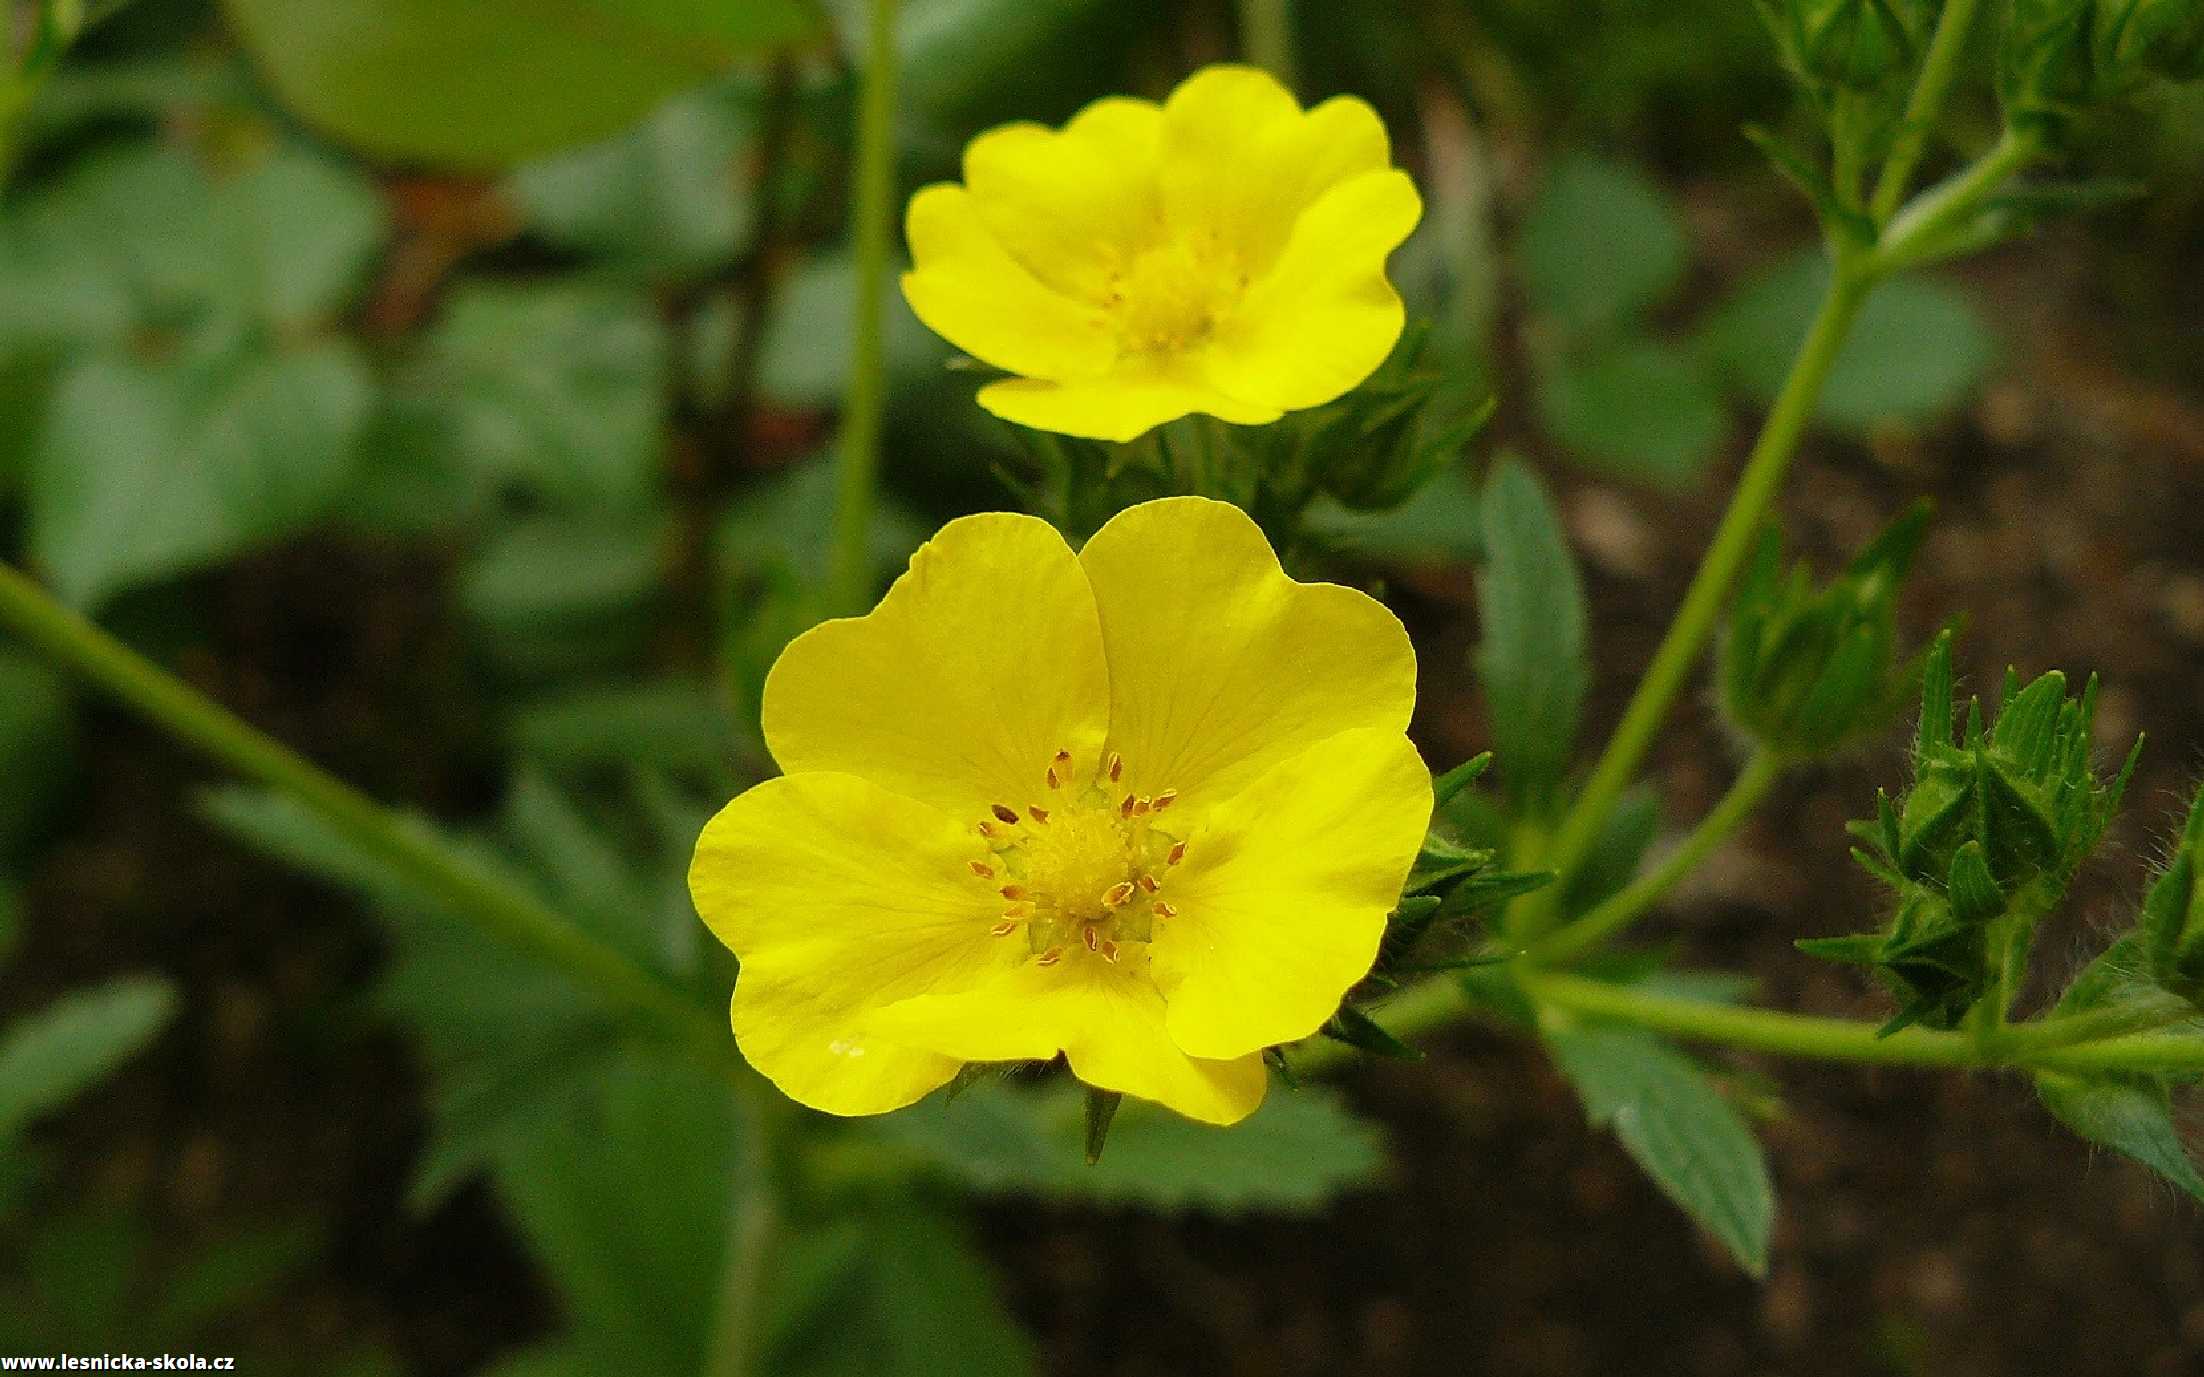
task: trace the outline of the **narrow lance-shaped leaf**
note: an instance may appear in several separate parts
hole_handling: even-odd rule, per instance
[[[1475,660],[1490,708],[1497,752],[1505,770],[1511,795],[1523,804],[1539,800],[1559,782],[1568,764],[1589,682],[1587,613],[1577,566],[1565,540],[1560,521],[1538,481],[1519,461],[1501,461],[1487,482],[1481,509],[1487,557],[1478,591],[1483,638]]]

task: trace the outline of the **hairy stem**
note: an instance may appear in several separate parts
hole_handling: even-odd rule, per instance
[[[1887,159],[1869,204],[1870,213],[1877,224],[1887,221],[1905,199],[1912,178],[1959,69],[1979,0],[1946,0]]]
[[[1569,922],[1531,946],[1526,955],[1539,964],[1562,965],[1583,956],[1643,917],[1659,900],[1696,869],[1739,828],[1781,775],[1784,764],[1775,753],[1763,750],[1753,756],[1720,801],[1661,864],[1579,918]]]
[[[882,312],[893,220],[897,54],[895,44],[896,0],[868,0],[867,38],[858,113],[857,150],[853,173],[853,247],[856,268],[851,360],[841,420],[840,463],[828,585],[829,610],[836,615],[861,613],[871,600],[870,529],[875,505],[886,397]]]

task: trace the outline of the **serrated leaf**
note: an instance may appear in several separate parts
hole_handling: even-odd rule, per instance
[[[1377,1127],[1354,1116],[1334,1093],[1319,1089],[1274,1091],[1253,1115],[1228,1129],[1199,1124],[1140,1101],[1126,1104],[1113,1122],[1107,1155],[1091,1168],[1083,1162],[1081,1097],[1068,1086],[1038,1092],[1006,1089],[970,1092],[950,1102],[940,1095],[876,1122],[879,1135],[919,1154],[937,1169],[979,1191],[1077,1198],[1170,1211],[1304,1214],[1320,1209],[1341,1193],[1372,1184],[1384,1166],[1384,1154]]]
[[[1632,166],[1595,155],[1577,154],[1563,158],[1548,172],[1524,218],[1516,247],[1526,288],[1535,309],[1553,315],[1572,331],[1593,331],[1611,326],[1661,301],[1678,286],[1687,265],[1689,247],[1682,222],[1671,200],[1658,185]]]
[[[2204,1201],[2204,1184],[2174,1125],[2165,1087],[2152,1082],[2085,1078],[2044,1071],[2036,1076],[2039,1096],[2053,1115],[2085,1140],[2119,1152],[2147,1166],[2200,1201]]]
[[[1710,372],[1684,349],[1646,340],[1628,340],[1588,354],[1564,352],[1546,362],[1538,374],[1534,397],[1544,428],[1579,459],[1598,470],[1623,479],[1669,489],[1685,488],[1696,482],[1721,443],[1728,425],[1728,410]]]
[[[60,1108],[104,1078],[151,1042],[173,1015],[177,1001],[172,985],[158,977],[141,976],[119,979],[97,988],[70,993],[0,1030],[0,1143],[10,1139],[33,1119]]]
[[[1630,1029],[1587,1027],[1550,1031],[1546,1038],[1558,1067],[1577,1088],[1592,1124],[1611,1127],[1625,1148],[1670,1198],[1726,1245],[1741,1265],[1755,1277],[1765,1275],[1774,1208],[1773,1189],[1764,1155],[1745,1120],[1713,1087],[1695,1063],[1650,1034]]]
[[[747,53],[804,39],[818,30],[816,10],[803,0],[748,0],[732,5],[705,0],[575,0],[551,6],[526,0],[474,0],[460,7],[434,0],[225,0],[233,28],[285,102],[308,120],[378,156],[478,170],[611,135],[639,120],[663,99],[726,71]]]
[[[1521,801],[1540,798],[1559,782],[1569,762],[1589,681],[1588,618],[1578,570],[1557,515],[1538,480],[1516,460],[1498,463],[1487,483],[1482,504],[1486,562],[1477,586],[1482,638],[1476,654],[1476,668],[1490,708],[1495,746],[1511,796]]]

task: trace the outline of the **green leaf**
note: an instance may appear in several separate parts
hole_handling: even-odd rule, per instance
[[[1380,512],[1352,511],[1330,497],[1320,497],[1309,510],[1303,527],[1312,537],[1345,554],[1385,560],[1460,562],[1477,558],[1482,551],[1478,489],[1462,464],[1448,462],[1400,505]]]
[[[848,374],[856,290],[855,265],[845,252],[811,257],[786,280],[760,343],[759,394],[781,405],[819,407],[837,405]],[[898,390],[939,374],[950,348],[916,319],[895,283],[903,265],[891,265],[882,292],[885,362],[891,388]]]
[[[1728,415],[1723,400],[1704,368],[1684,350],[1651,341],[1629,340],[1585,357],[1565,352],[1540,372],[1534,396],[1545,428],[1587,464],[1622,478],[1666,488],[1682,488],[1696,482],[1726,434]]]
[[[373,385],[364,363],[349,345],[328,343],[292,352],[231,356],[204,363],[150,364],[122,354],[95,355],[68,372],[53,398],[49,422],[34,455],[29,497],[29,545],[63,596],[80,605],[94,605],[121,589],[173,575],[291,534],[320,517],[342,488],[370,412]]]
[[[2052,1114],[2086,1141],[2113,1149],[2147,1166],[2198,1200],[2204,1202],[2204,1184],[2175,1127],[2166,1088],[2154,1082],[2086,1078],[2044,1071],[2036,1076],[2039,1095]]]
[[[548,285],[471,284],[459,290],[434,328],[412,382],[442,412],[450,443],[471,470],[559,504],[592,510],[640,507],[657,488],[667,389],[667,350],[663,323],[647,296],[638,291],[573,282]]]
[[[156,977],[139,976],[119,979],[94,989],[70,993],[0,1031],[0,1142],[11,1137],[33,1119],[55,1110],[99,1082],[152,1041],[173,1015],[177,998],[169,983]]]
[[[498,663],[515,671],[548,673],[607,668],[630,657],[648,631],[646,612],[661,590],[662,530],[655,518],[612,512],[588,521],[575,516],[548,515],[517,522],[496,533],[460,572],[456,591],[462,609],[484,634]]]
[[[875,1123],[879,1136],[913,1150],[936,1169],[972,1189],[1231,1215],[1258,1211],[1303,1214],[1319,1210],[1343,1192],[1372,1184],[1384,1167],[1383,1147],[1375,1126],[1354,1116],[1334,1093],[1312,1088],[1273,1092],[1255,1114],[1228,1129],[1199,1124],[1142,1102],[1126,1103],[1112,1125],[1107,1153],[1097,1165],[1086,1166],[1082,1155],[1083,1099],[1073,1087],[1057,1086],[1042,1092],[974,1090],[952,1099],[939,1095]]]
[[[1559,1068],[1578,1090],[1593,1125],[1611,1127],[1629,1153],[1670,1198],[1723,1242],[1746,1270],[1756,1277],[1765,1275],[1774,1205],[1772,1185],[1763,1152],[1743,1118],[1714,1088],[1694,1062],[1650,1034],[1623,1028],[1588,1027],[1550,1031],[1546,1039]]]
[[[1616,894],[1635,879],[1659,831],[1661,819],[1659,794],[1642,784],[1626,791],[1617,801],[1562,898],[1560,908],[1567,913],[1585,913]]]
[[[74,755],[74,711],[66,678],[31,657],[0,649],[0,870],[46,821],[58,793],[72,782],[70,766]],[[0,939],[0,952],[8,944]]]
[[[754,212],[750,182],[742,162],[751,134],[749,114],[732,91],[721,85],[670,100],[640,126],[615,138],[528,163],[515,171],[508,185],[531,229],[554,244],[604,256],[623,264],[671,273],[694,273],[732,260],[749,240]]]
[[[1589,333],[1615,326],[1665,299],[1679,285],[1688,263],[1689,245],[1680,216],[1663,190],[1633,166],[1591,154],[1572,154],[1551,168],[1524,218],[1516,248],[1520,267],[1533,309],[1556,318],[1572,333]]]
[[[1556,514],[1538,480],[1518,461],[1504,458],[1489,477],[1481,504],[1486,562],[1477,590],[1483,637],[1475,658],[1491,714],[1495,749],[1512,797],[1535,800],[1559,782],[1568,765],[1590,679],[1587,612],[1576,563]]]
[[[283,100],[304,118],[380,157],[480,170],[611,135],[634,124],[665,98],[725,72],[748,53],[807,39],[818,28],[813,6],[802,0],[560,0],[474,0],[458,7],[438,0],[225,0],[232,27]]]
[[[387,234],[386,210],[373,184],[346,167],[296,148],[284,147],[249,171],[219,187],[215,204],[217,228],[231,254],[243,298],[254,303],[265,320],[290,323],[329,315],[344,306],[359,289]]]
[[[1963,404],[1981,383],[1995,359],[1995,341],[1971,301],[1957,289],[1934,277],[1898,276],[1880,285],[1867,301],[1840,352],[1822,394],[1818,414],[1823,421],[1861,434],[1887,421],[1923,422]],[[1752,279],[1701,322],[1701,348],[1736,384],[1761,403],[1774,399],[1828,281],[1828,262],[1818,251],[1796,255]]]
[[[505,723],[505,737],[516,752],[555,769],[608,766],[691,772],[712,778],[724,774],[739,755],[734,726],[724,694],[704,681],[663,678],[646,682],[591,684],[560,688],[514,705]]]

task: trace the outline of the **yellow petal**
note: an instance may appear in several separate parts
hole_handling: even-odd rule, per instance
[[[879,1007],[926,992],[967,989],[996,978],[1026,954],[987,933],[1001,906],[999,894],[968,869],[979,848],[968,827],[927,807],[845,774],[800,774],[767,781],[736,798],[704,827],[690,874],[691,893],[706,924],[742,961],[731,1008],[735,1037],[746,1058],[793,1099],[835,1115],[878,1113],[911,1103],[955,1074],[956,1059],[881,1037],[868,1022]]]
[[[1023,379],[1000,380],[981,389],[977,398],[983,407],[1008,421],[1053,432],[1121,442],[1133,440],[1158,425],[1199,411],[1236,424],[1265,424],[1281,418],[1279,409],[1235,400],[1214,389],[1149,373],[1064,382]]]
[[[802,634],[785,649],[766,679],[761,715],[767,744],[784,771],[845,771],[953,814],[968,829],[996,802],[1018,809],[1039,798],[1050,759],[1064,748],[1086,761],[1096,760],[1107,721],[1108,682],[1094,602],[1080,563],[1053,527],[1034,517],[991,512],[952,521],[921,547],[878,607],[865,617],[831,621]]]
[[[965,148],[964,183],[992,235],[1043,283],[1081,301],[1100,302],[1114,273],[1162,232],[1159,168],[1162,110],[1151,102],[1113,97],[1088,105],[1059,132],[1033,123],[1012,124],[983,133]]]
[[[1381,121],[1366,103],[1350,97],[1336,98],[1304,114],[1290,94],[1267,73],[1244,66],[1215,66],[1194,75],[1176,89],[1165,105],[1162,164],[1165,215],[1174,233],[1217,244],[1237,258],[1239,267],[1255,277],[1266,271],[1281,250],[1297,216],[1330,187],[1353,175],[1388,166],[1389,143]]]
[[[969,1061],[1041,1060],[1063,1051],[1075,1075],[1087,1084],[1155,1101],[1191,1118],[1215,1124],[1232,1124],[1258,1108],[1267,1087],[1267,1074],[1258,1054],[1217,1061],[1190,1057],[1167,1035],[1164,1001],[1138,959],[1114,966],[1086,953],[1072,953],[1058,966],[1045,968],[1027,964],[984,987],[962,993],[918,997],[882,1012],[881,1027],[906,1042]]]
[[[1035,278],[986,227],[969,192],[959,186],[943,184],[923,188],[910,200],[905,227],[915,267],[902,278],[903,291],[912,309],[925,324],[969,354],[996,367],[1024,375],[1067,378],[1094,375],[1108,368],[1116,353],[1114,325],[1095,305],[1066,297]]]
[[[1415,659],[1405,630],[1392,613],[1360,591],[1326,583],[1299,583],[1286,576],[1258,526],[1236,506],[1184,496],[1139,504],[1114,517],[1091,539],[1080,556],[1094,589],[1110,673],[1110,749],[1123,756],[1126,788],[1147,795],[1175,788],[1186,816],[1219,804],[1268,768],[1339,732],[1361,727],[1405,731],[1415,700]]]
[[[1381,364],[1399,338],[1404,322],[1404,306],[1385,274],[1387,256],[1409,235],[1421,214],[1421,202],[1411,180],[1398,170],[1363,173],[1330,189],[1301,215],[1277,263],[1218,325],[1204,360],[1205,373],[1218,387],[1248,401],[1296,410],[1330,401],[1367,378]]]
[[[1167,1002],[1167,1029],[1177,1045],[1195,1057],[1232,1058],[1314,1034],[1374,961],[1385,926],[1430,823],[1433,796],[1430,775],[1410,742],[1396,731],[1360,729],[1341,733],[1276,766],[1205,816],[1188,840],[1185,864],[1170,877],[1167,892],[1179,912],[1159,926],[1151,948],[1152,970]]]

